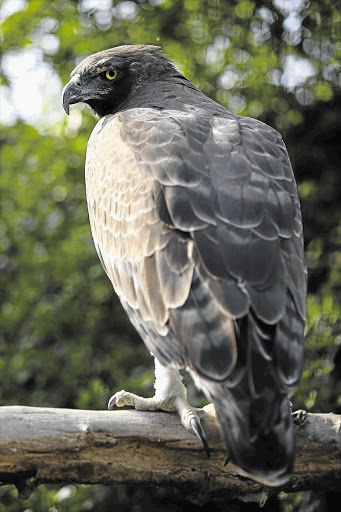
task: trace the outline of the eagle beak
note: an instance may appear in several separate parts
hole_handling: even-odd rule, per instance
[[[65,85],[65,86],[62,93],[63,105],[63,107],[66,113],[69,114],[69,105],[74,104],[84,100],[84,94],[81,87],[77,85],[71,80]]]

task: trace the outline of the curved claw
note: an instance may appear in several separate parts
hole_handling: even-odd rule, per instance
[[[307,419],[308,416],[306,411],[302,409],[292,412],[292,416],[294,424],[297,425],[303,425]]]
[[[193,418],[190,420],[190,424],[193,430],[203,445],[208,458],[210,458],[210,451],[207,439],[205,432],[197,418]]]
[[[113,410],[116,404],[117,397],[115,396],[117,395],[113,395],[110,399],[108,403],[108,407],[107,405],[108,410]]]
[[[116,392],[114,395],[113,394],[109,400],[108,405],[108,409],[110,410],[114,409],[115,405],[117,407],[122,407],[126,405],[133,405],[130,400],[132,395],[131,393],[128,393],[124,390],[120,390],[122,391]]]

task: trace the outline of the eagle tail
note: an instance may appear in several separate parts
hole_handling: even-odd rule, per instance
[[[229,459],[239,469],[241,474],[248,476],[259,481],[265,485],[274,486],[282,485],[289,480],[293,472],[295,456],[295,447],[292,423],[287,396],[279,396],[276,404],[271,428],[261,430],[251,438],[243,421],[239,417],[242,409],[230,395],[220,396],[219,392],[213,400],[220,425],[223,439],[227,449]],[[251,402],[249,409],[257,404]]]
[[[281,485],[289,480],[293,471],[295,459],[295,444],[292,417],[287,393],[280,384],[276,371],[276,365],[273,359],[273,343],[276,336],[276,327],[264,324],[251,313],[238,322],[238,359],[233,374],[224,382],[201,381],[203,389],[214,404],[229,458],[234,465],[239,468],[241,474],[252,477],[266,485],[274,486]]]

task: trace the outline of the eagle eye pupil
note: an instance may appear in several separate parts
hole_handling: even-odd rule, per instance
[[[117,78],[118,72],[115,70],[107,70],[105,73],[105,77],[110,80],[113,80]]]

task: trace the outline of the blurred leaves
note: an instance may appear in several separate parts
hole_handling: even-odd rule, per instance
[[[294,406],[314,411],[340,410],[340,375],[335,371],[334,358],[340,339],[341,256],[340,145],[341,94],[340,90],[341,16],[334,0],[288,1],[233,0],[128,0],[31,0],[23,4],[26,8],[7,17],[1,24],[2,57],[1,82],[12,89],[22,69],[9,70],[8,61],[15,55],[23,56],[33,50],[49,68],[65,84],[72,69],[84,56],[115,45],[142,43],[159,45],[189,79],[207,94],[237,113],[259,118],[278,129],[283,135],[291,156],[301,195],[309,276],[309,291],[305,366],[301,384],[293,394]],[[95,120],[88,109],[75,107],[68,119],[62,115],[53,123],[47,114],[52,110],[63,113],[59,98],[55,99],[48,81],[42,90],[47,102],[39,123],[34,123],[17,110],[15,124],[3,127],[0,136],[1,155],[0,192],[0,386],[2,403],[60,407],[104,408],[112,392],[124,388],[147,395],[152,393],[153,376],[151,358],[127,319],[99,263],[92,244],[86,206],[84,182],[84,160],[87,141]],[[112,510],[110,504],[144,503],[147,499],[123,489],[109,490],[100,486],[67,486],[59,489],[43,485],[28,501],[27,510],[48,511]],[[0,490],[0,512],[18,512],[23,509],[11,489]],[[283,510],[298,510],[300,499],[295,500],[283,502]],[[190,385],[190,398],[199,404],[200,400]]]

